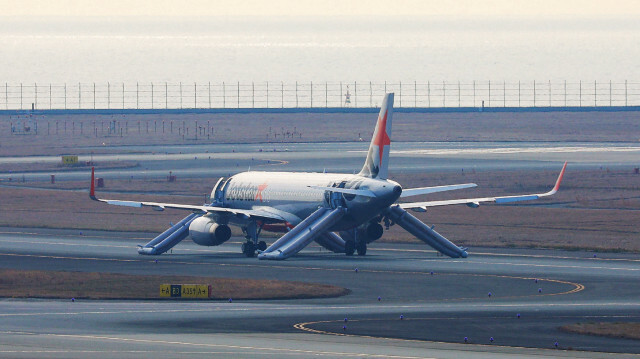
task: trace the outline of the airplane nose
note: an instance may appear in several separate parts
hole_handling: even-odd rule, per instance
[[[393,191],[395,194],[400,195],[402,192],[402,187],[398,185],[396,185],[395,187],[394,185]]]

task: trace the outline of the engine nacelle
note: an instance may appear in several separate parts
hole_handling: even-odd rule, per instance
[[[231,231],[228,225],[215,223],[212,219],[205,217],[200,217],[191,222],[189,229],[189,233],[193,241],[199,245],[206,246],[218,246],[230,239],[231,235]]]
[[[379,223],[371,221],[372,222],[369,222],[365,228],[365,232],[368,240],[370,242],[374,241],[382,237],[383,233],[383,228]]]

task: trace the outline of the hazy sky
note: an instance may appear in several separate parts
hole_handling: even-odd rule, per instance
[[[348,15],[415,15],[422,16],[437,15],[460,16],[569,16],[589,17],[636,16],[640,14],[640,7],[637,0],[505,0],[487,0],[483,1],[471,0],[446,1],[426,0],[289,0],[239,0],[231,1],[209,0],[26,0],[0,0],[0,15],[11,16],[33,15],[38,16],[179,16],[227,16],[234,15],[257,16],[292,16],[315,15],[327,16]]]

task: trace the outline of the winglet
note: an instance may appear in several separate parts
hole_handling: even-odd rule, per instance
[[[93,200],[97,201],[98,200],[95,196],[95,176],[94,171],[95,173],[95,167],[92,167],[91,172],[90,194],[90,198]]]
[[[554,193],[558,191],[564,175],[566,167],[567,167],[567,162],[565,162],[557,180],[554,187],[552,191],[554,192]]]

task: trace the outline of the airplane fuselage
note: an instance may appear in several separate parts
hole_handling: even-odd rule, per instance
[[[263,172],[246,172],[231,176],[222,189],[222,206],[226,207],[253,210],[260,209],[282,215],[289,224],[295,225],[321,207],[337,208],[342,207],[347,209],[347,214],[331,229],[335,231],[349,229],[359,225],[377,216],[397,200],[402,190],[400,185],[393,181],[367,178],[358,175],[329,173]],[[341,189],[369,190],[376,196],[364,196],[330,191],[329,189],[319,189],[314,187],[329,187]]]

